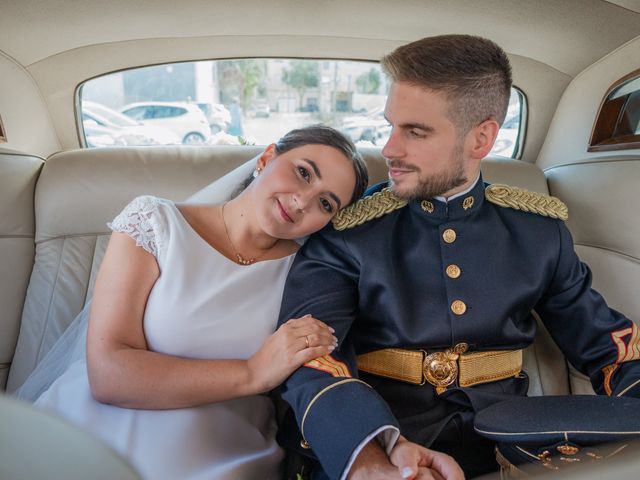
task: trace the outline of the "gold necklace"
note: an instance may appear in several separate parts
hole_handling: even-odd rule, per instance
[[[237,260],[238,264],[246,266],[253,264],[269,251],[273,246],[262,252],[258,257],[254,257],[246,259],[238,252],[235,246],[231,240],[228,230],[224,215],[224,208],[228,202],[224,202],[221,209],[221,214],[223,223],[228,241],[233,250]]]

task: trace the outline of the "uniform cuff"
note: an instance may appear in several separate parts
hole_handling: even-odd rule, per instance
[[[357,455],[356,450],[376,435],[387,436],[386,431],[394,428],[398,431],[398,424],[384,400],[366,383],[355,380],[337,386],[316,397],[306,413],[301,429],[304,437],[318,458],[324,470],[330,478],[342,478]],[[392,448],[398,435],[383,439],[385,449]]]

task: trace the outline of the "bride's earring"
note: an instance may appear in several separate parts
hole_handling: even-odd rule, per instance
[[[252,175],[254,179],[257,178],[262,170],[262,168],[258,167],[253,171],[253,173]]]

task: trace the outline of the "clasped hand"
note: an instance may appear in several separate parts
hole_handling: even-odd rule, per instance
[[[379,444],[375,439],[365,446],[356,459],[353,464],[348,477],[349,480],[386,480],[390,479],[431,480],[464,480],[464,472],[453,458],[443,453],[432,450],[409,441],[401,436],[388,457]]]

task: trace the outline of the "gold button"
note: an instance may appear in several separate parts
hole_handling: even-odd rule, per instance
[[[456,239],[456,232],[452,229],[447,229],[443,232],[442,236],[445,242],[448,243],[453,243]]]
[[[429,213],[433,213],[434,209],[434,206],[432,202],[426,200],[421,202],[421,207],[425,212]]]
[[[455,315],[463,315],[466,311],[467,308],[465,303],[463,301],[459,300],[455,300],[451,305],[451,309]]]
[[[308,443],[305,439],[302,439],[300,442],[300,446],[304,449],[310,449],[310,445]]]
[[[457,279],[461,275],[461,271],[459,267],[454,264],[450,264],[452,265],[447,266],[446,271],[447,276],[453,279]]]

